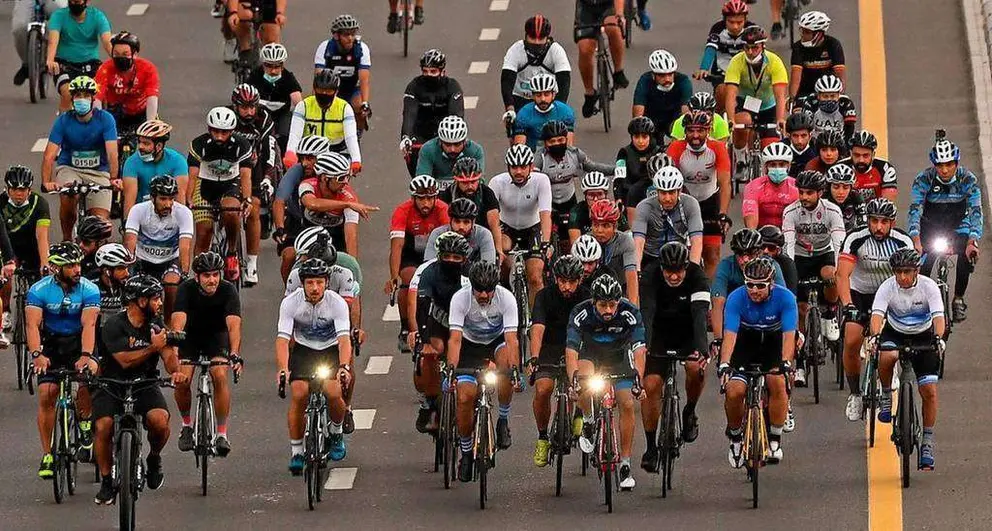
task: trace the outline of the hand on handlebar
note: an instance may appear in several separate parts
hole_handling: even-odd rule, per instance
[[[42,182],[42,189],[47,192],[52,192],[56,191],[60,188],[59,184],[53,181],[47,182]]]
[[[701,69],[693,73],[692,76],[695,80],[703,80],[709,77],[709,72]]]
[[[509,109],[503,114],[501,120],[506,124],[513,124],[516,119],[516,113],[514,109]]]
[[[185,383],[189,381],[189,377],[181,371],[178,371],[171,373],[171,380],[173,385],[180,385]]]
[[[399,147],[400,151],[406,154],[410,152],[414,143],[413,139],[408,136],[403,136],[400,142]]]

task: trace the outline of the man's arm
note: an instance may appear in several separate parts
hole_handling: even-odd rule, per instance
[[[798,93],[802,78],[803,68],[801,65],[793,64],[790,70],[789,97],[794,100],[798,94]]]
[[[48,263],[49,251],[49,244],[50,234],[49,236],[50,223],[48,224],[38,224],[35,228],[35,235],[38,247],[39,262],[43,267]]]
[[[399,278],[400,274],[400,270],[402,251],[405,239],[397,237],[390,240],[389,268],[390,280]]]
[[[81,317],[82,331],[81,344],[82,352],[90,353],[94,353],[96,334],[96,324],[100,311],[99,307],[90,307],[82,309]]]
[[[462,334],[461,330],[451,330],[448,342],[447,355],[447,362],[450,367],[457,367],[460,359],[460,351],[462,340]]]
[[[54,177],[53,172],[57,155],[61,149],[59,145],[49,141],[44,151],[41,169],[41,173],[42,189],[46,191],[45,185],[52,182]]]
[[[40,331],[43,319],[43,313],[42,308],[29,305],[25,307],[25,321],[26,341],[29,352],[41,351],[41,335]]]
[[[190,272],[192,258],[193,238],[191,237],[181,237],[179,241],[179,262],[180,268],[183,274],[186,274]]]
[[[357,260],[359,256],[358,233],[358,223],[349,223],[344,223],[344,231],[346,252],[351,255]]]
[[[279,371],[289,374],[289,338],[277,337],[275,344],[275,349],[277,365]]]
[[[105,146],[109,169],[109,175],[111,180],[118,179],[120,176],[119,169],[120,171],[119,163],[118,142],[115,138],[114,140],[108,140],[105,142]]]
[[[138,188],[137,178],[129,176],[124,178],[123,179],[123,197],[124,207],[123,214],[126,220],[126,218],[131,209],[136,203]],[[185,197],[184,190],[180,190],[179,197]],[[125,163],[125,168],[128,166]]]
[[[535,323],[531,326],[530,335],[530,355],[529,359],[538,359],[543,343],[543,338],[545,329],[545,325],[540,323]]]
[[[640,302],[639,291],[639,284],[637,270],[635,269],[624,271],[627,289],[627,297],[635,306],[639,306]]]

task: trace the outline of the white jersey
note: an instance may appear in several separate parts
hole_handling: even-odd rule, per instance
[[[278,338],[292,339],[297,343],[320,352],[338,344],[338,337],[350,335],[350,323],[348,306],[342,297],[330,290],[325,291],[323,298],[315,305],[308,302],[303,289],[298,289],[283,299],[280,306],[278,324]]]
[[[474,343],[484,345],[494,341],[507,332],[516,332],[518,325],[518,316],[515,299],[512,293],[504,287],[497,285],[495,293],[489,304],[485,306],[480,306],[473,295],[471,286],[464,287],[454,294],[451,301],[449,313],[449,325],[451,331],[461,331],[465,339]]]
[[[920,274],[916,285],[908,289],[899,287],[894,276],[889,278],[881,284],[876,294],[872,307],[872,314],[882,315],[886,318],[889,325],[896,331],[907,335],[919,334],[928,330],[932,325],[933,319],[944,315],[943,301],[938,287],[935,281],[924,275]]]
[[[156,213],[152,200],[136,203],[129,212],[125,227],[125,232],[137,235],[137,243],[135,251],[136,257],[143,261],[155,264],[166,263],[179,257],[179,240],[185,238],[193,239],[194,225],[192,211],[187,207],[177,202],[174,203],[169,215],[162,217]]]
[[[360,288],[354,277],[353,273],[346,268],[335,264],[330,270],[330,274],[327,283],[327,289],[335,292],[347,300],[355,299],[360,293]],[[284,296],[288,296],[294,292],[297,288],[302,288],[303,284],[299,277],[299,264],[295,264],[288,277]]]
[[[842,211],[835,203],[821,199],[813,210],[806,209],[798,199],[784,209],[782,228],[785,239],[785,252],[789,258],[818,256],[834,252],[835,261],[842,247],[846,234]]]
[[[556,42],[552,42],[540,64],[531,64],[528,59],[523,40],[518,40],[508,48],[503,61],[502,70],[509,70],[517,74],[512,93],[516,96],[528,100],[532,98],[530,83],[531,79],[538,73],[544,72],[554,74],[561,72],[570,72],[570,66],[567,54],[562,46]]]
[[[489,185],[497,198],[500,208],[500,221],[510,227],[519,230],[527,229],[540,223],[540,212],[551,212],[553,198],[550,178],[545,174],[536,171],[532,171],[526,183],[520,187],[513,183],[509,173],[505,172],[498,174],[490,180]]]
[[[873,294],[884,281],[894,274],[889,263],[889,257],[897,250],[901,248],[913,248],[913,242],[911,237],[900,229],[893,227],[888,237],[880,241],[873,236],[867,226],[848,235],[844,242],[840,259],[854,262],[855,266],[850,279],[851,290],[864,294]]]
[[[425,261],[425,262],[418,266],[409,284],[409,292],[418,292],[420,280],[422,277],[424,270],[431,264],[437,261],[437,258],[433,258]],[[461,279],[461,287],[464,288],[470,286],[470,279],[462,274]]]

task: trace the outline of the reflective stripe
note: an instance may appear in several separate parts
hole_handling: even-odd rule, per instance
[[[330,107],[324,111],[317,102],[315,96],[310,95],[302,101],[305,107],[303,137],[312,136],[322,136],[328,138],[332,144],[337,144],[344,140],[345,134],[344,125],[345,109],[348,103],[342,99],[335,97]]]

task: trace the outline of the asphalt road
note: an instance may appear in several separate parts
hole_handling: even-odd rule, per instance
[[[869,477],[862,426],[843,418],[845,393],[827,390],[820,405],[813,405],[810,391],[797,392],[798,429],[785,438],[786,461],[762,475],[762,508],[751,511],[744,474],[727,467],[722,406],[712,378],[700,406],[701,436],[683,451],[674,493],[662,501],[658,481],[636,468],[644,438],[638,429],[634,454],[636,491],[618,497],[616,514],[606,516],[596,479],[579,477],[577,457],[569,460],[562,499],[553,497],[553,469],[536,469],[531,461],[535,431],[528,393],[515,397],[512,419],[514,442],[491,477],[490,510],[478,513],[475,483],[444,492],[439,475],[430,473],[431,439],[414,432],[415,399],[408,356],[394,352],[397,323],[382,322],[389,213],[405,196],[406,172],[397,149],[401,92],[418,71],[416,59],[422,49],[439,45],[448,55],[448,74],[459,79],[467,97],[478,96],[478,108],[467,111],[471,137],[485,145],[490,173],[502,166],[503,138],[497,78],[502,56],[538,3],[511,0],[505,11],[490,11],[488,2],[428,1],[427,22],[412,33],[411,58],[401,58],[401,40],[384,32],[385,6],[380,2],[291,1],[284,41],[290,52],[289,66],[304,80],[316,44],[327,36],[330,19],[344,8],[359,18],[373,58],[372,129],[362,140],[366,171],[354,184],[361,198],[384,209],[361,227],[365,327],[372,335],[357,366],[364,371],[370,356],[393,356],[387,374],[359,374],[354,408],[375,411],[370,426],[349,437],[348,457],[337,465],[330,485],[349,487],[325,492],[325,501],[315,514],[307,512],[303,482],[287,474],[286,403],[276,398],[273,346],[277,306],[282,292],[272,243],[264,243],[260,269],[263,283],[244,295],[246,375],[236,389],[230,428],[233,454],[212,464],[210,495],[201,497],[193,462],[170,442],[165,454],[166,486],[139,499],[138,522],[144,528],[270,529],[309,526],[368,529],[463,527],[466,523],[484,529],[529,529],[538,525],[587,529],[666,524],[674,528],[809,529],[865,529],[869,527]],[[885,3],[890,160],[900,169],[901,207],[906,207],[910,178],[924,166],[934,127],[942,124],[961,147],[965,165],[979,157],[961,7],[955,0]],[[980,363],[992,332],[981,324],[991,307],[985,267],[974,276],[969,296],[971,320],[957,328],[941,393],[937,471],[916,475],[901,504],[906,529],[988,529],[992,523],[988,483],[992,462],[984,454],[990,434],[988,373]],[[220,39],[205,0],[160,0],[140,16],[125,16],[129,3],[93,2],[107,13],[115,29],[127,29],[142,36],[144,55],[158,64],[163,80],[162,115],[176,127],[171,146],[181,149],[203,129],[206,109],[227,103],[233,79],[220,57]],[[39,456],[34,399],[16,391],[12,377],[0,378],[0,444],[5,472],[0,479],[0,527],[11,529],[104,529],[116,526],[116,509],[94,506],[95,485],[81,484],[80,493],[61,507],[53,503],[50,485],[34,475]],[[635,81],[652,49],[663,46],[676,54],[684,71],[694,70],[709,27],[719,14],[719,2],[691,0],[651,1],[655,27],[648,33],[638,32],[628,58],[628,77]],[[29,105],[25,87],[15,88],[7,81],[17,67],[12,49],[4,44],[0,66],[0,166],[21,162],[40,169],[40,153],[30,152],[35,140],[46,136],[55,110],[52,104]],[[634,87],[618,94],[615,131],[606,136],[598,118],[579,121],[575,142],[598,160],[610,160],[626,140],[624,120]],[[849,95],[860,101],[858,1],[836,0],[827,9],[834,22],[831,32],[842,40],[848,53]],[[573,1],[546,0],[540,3],[575,66],[576,51],[570,37]],[[468,75],[471,62],[489,61],[487,75]],[[479,41],[482,28],[500,28],[496,41]],[[571,104],[580,105],[581,85],[575,70]],[[768,23],[767,3],[761,2],[753,19]],[[900,511],[899,505],[872,507],[877,511]],[[0,18],[9,16],[9,2],[2,2]]]

